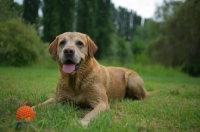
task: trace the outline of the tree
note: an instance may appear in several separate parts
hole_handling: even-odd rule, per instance
[[[96,42],[98,46],[98,51],[96,57],[99,58],[105,58],[109,52],[109,48],[111,44],[111,35],[112,35],[114,31],[111,16],[111,1],[109,0],[98,0],[98,4],[97,17],[96,25],[97,33]]]
[[[92,0],[88,1],[78,0],[77,5],[77,12],[76,23],[77,21],[76,26],[76,31],[86,33],[88,35],[96,42],[96,40],[97,32],[98,32],[96,28],[97,28],[96,22],[97,20],[98,15],[97,17],[98,4],[97,1],[99,0]]]
[[[199,26],[200,20],[199,16],[200,12],[200,2],[197,0],[186,0],[186,2],[182,4],[180,8],[171,19],[167,22],[166,27],[168,33],[170,33],[171,40],[175,43],[174,48],[175,48],[179,49],[173,52],[175,52],[175,56],[174,57],[177,62],[176,64],[179,65],[183,65],[183,70],[193,76],[200,76],[200,36],[199,38],[200,24]]]
[[[42,7],[43,14],[43,18],[42,22],[44,27],[43,32],[43,40],[46,41],[50,42],[54,40],[57,35],[67,31],[73,31],[74,14],[75,2],[74,0],[58,0],[60,1],[52,0],[43,0]]]
[[[183,66],[182,70],[188,73],[193,76],[200,76],[200,59],[199,61],[200,55],[200,40],[199,36],[200,24],[199,26],[200,20],[199,16],[200,10],[200,2],[197,0],[187,0],[183,3],[171,1],[167,2],[165,0],[165,4],[163,8],[157,8],[162,10],[161,14],[158,15],[162,16],[160,20],[162,21],[153,23],[158,27],[153,29],[161,32],[157,32],[157,36],[157,37],[153,38],[149,47],[149,52],[152,59],[167,66],[171,66],[174,67],[179,66]]]
[[[121,7],[117,8],[114,7],[114,5],[112,5],[112,20],[115,26],[115,28],[117,35],[118,35],[124,38],[125,40],[130,41],[133,39],[133,36],[137,26],[141,26],[141,16],[138,16],[137,13],[131,10],[132,11],[129,11],[125,8]]]
[[[17,9],[17,4],[13,1],[15,0],[0,0],[0,21],[4,21],[15,17],[15,18],[19,16],[17,14],[19,13],[15,10]]]
[[[59,17],[58,22],[59,20],[59,33],[62,33],[68,31],[72,31],[74,30],[73,26],[74,26],[73,24],[74,20],[75,0],[58,0],[57,3],[59,5],[57,5]]]
[[[130,14],[128,10],[126,8],[120,7],[116,9],[115,8],[115,13],[114,11],[112,15],[114,16],[113,19],[113,23],[115,24],[115,28],[117,35],[121,36],[122,37],[126,40],[128,40],[130,35],[129,31],[132,30],[132,27],[129,26],[133,26],[132,25],[130,21],[131,17],[130,19]],[[131,36],[132,38],[132,35]]]
[[[111,38],[110,37],[113,32],[113,29],[111,19],[111,13],[110,9],[111,5],[110,0],[94,0],[86,1],[78,0],[77,12],[77,16],[76,31],[82,32],[88,34],[94,41],[96,43],[98,47],[98,52],[94,55],[98,58],[100,58],[108,52],[108,50],[107,50],[111,42]]]
[[[40,0],[24,0],[23,3],[23,14],[22,16],[26,21],[31,23],[32,24],[36,24],[37,22],[38,15],[38,11],[40,6]]]
[[[132,23],[133,27],[132,28],[132,32],[131,32],[133,37],[133,39],[136,34],[136,28],[141,26],[141,22],[142,20],[141,16],[137,15],[137,13],[132,13],[132,17],[133,17]]]
[[[49,42],[53,41],[55,38],[59,33],[58,26],[59,26],[58,23],[58,17],[59,15],[56,9],[56,7],[57,1],[53,0],[43,0],[42,6],[43,16],[42,23],[44,27],[43,32],[43,40]]]

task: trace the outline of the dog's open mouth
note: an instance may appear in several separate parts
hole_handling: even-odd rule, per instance
[[[81,65],[81,61],[77,64],[73,63],[71,60],[67,60],[63,65],[62,68],[63,72],[67,73],[71,73],[79,69],[80,65]]]

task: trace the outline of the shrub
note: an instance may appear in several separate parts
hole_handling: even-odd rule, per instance
[[[3,64],[15,66],[23,66],[31,64],[35,62],[40,59],[39,56],[39,54],[43,52],[43,49],[44,45],[37,34],[37,32],[35,30],[34,26],[26,24],[19,18],[11,19],[4,21],[0,23],[0,33],[1,31],[0,38],[0,58],[1,64]]]

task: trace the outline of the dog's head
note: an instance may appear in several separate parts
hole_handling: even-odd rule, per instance
[[[80,33],[76,32],[67,32],[57,36],[55,40],[50,44],[49,49],[50,54],[51,52],[52,57],[56,57],[59,62],[62,66],[62,71],[66,73],[73,73],[77,70],[78,70],[81,65],[87,58],[91,58],[94,57],[94,54],[97,50],[98,49],[94,42],[90,39],[90,37],[85,34]]]

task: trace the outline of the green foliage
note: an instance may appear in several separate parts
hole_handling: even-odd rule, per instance
[[[62,33],[68,31],[73,31],[74,27],[74,14],[75,0],[58,0],[60,1],[55,1],[57,2],[59,17],[59,33]]]
[[[85,33],[91,37],[93,41],[97,44],[98,48],[98,50],[96,54],[95,53],[95,57],[99,59],[107,56],[107,52],[109,52],[108,48],[111,44],[111,36],[114,31],[113,29],[113,25],[111,19],[111,15],[110,11],[111,7],[111,1],[109,0],[97,0],[83,1],[79,0],[77,3],[77,10],[76,27],[76,31],[82,32]]]
[[[24,0],[23,3],[23,13],[22,17],[23,17],[25,21],[30,22],[32,24],[36,24],[38,16],[38,10],[40,6],[40,0]]]
[[[14,11],[18,17],[22,17],[23,11],[23,5],[21,5],[16,2],[14,2],[12,6],[14,9]]]
[[[167,2],[165,0],[165,5],[159,8],[158,7],[157,15],[161,20],[161,22],[154,22],[150,30],[154,30],[154,35],[151,39],[150,44],[148,51],[150,57],[155,61],[161,63],[165,65],[174,67],[179,66],[183,66],[182,70],[188,73],[193,76],[200,76],[200,53],[199,51],[200,47],[199,42],[200,44],[199,33],[200,27],[199,25],[200,21],[199,17],[200,9],[200,2],[196,0],[190,1],[192,0],[187,0],[183,3],[171,1]]]
[[[200,10],[200,1],[196,0],[191,1],[187,0],[180,8],[175,14],[175,16],[168,21],[166,27],[167,28],[169,33],[171,33],[172,39],[175,44],[176,47],[179,47],[179,51],[177,56],[177,60],[184,65],[183,70],[191,75],[196,76],[200,76],[200,50],[200,37],[199,39],[200,24],[199,26],[200,20],[199,16]]]
[[[132,60],[133,56],[131,49],[138,47],[133,51],[140,50],[141,46],[136,42],[134,42],[136,46],[132,48],[132,44],[128,42],[121,42],[120,38],[116,38],[117,44],[113,40],[114,28],[116,28],[117,35],[128,41],[132,40],[134,32],[136,32],[136,27],[141,25],[141,17],[134,12],[121,7],[117,9],[113,5],[110,0],[97,0],[83,1],[79,0],[75,2],[74,0],[66,1],[59,1],[59,2],[52,0],[44,0],[42,8],[43,12],[43,23],[44,27],[43,34],[43,40],[50,42],[53,41],[58,34],[68,31],[76,31],[84,33],[90,36],[93,41],[95,42],[98,47],[98,50],[95,56],[98,59],[106,58],[105,59],[115,58],[120,58],[120,61],[125,59],[120,55],[126,56]],[[118,56],[118,57],[109,57],[112,55]]]
[[[29,25],[25,25],[23,21],[20,19],[10,19],[0,23],[0,33],[1,31],[0,38],[1,42],[0,43],[0,56],[1,64],[11,65],[16,66],[23,66],[28,65],[35,62],[40,59],[40,58],[39,54],[43,51],[44,44],[42,43],[33,26]]]
[[[141,53],[144,49],[145,48],[145,44],[139,39],[138,38],[134,38],[131,42],[132,53],[133,52],[135,54]]]
[[[117,34],[113,34],[112,37],[111,43],[113,43],[108,47],[107,48],[109,52],[105,54],[108,56],[103,58],[105,61],[109,61],[115,63],[113,62],[117,62],[121,64],[131,63],[133,60],[133,55],[131,46],[130,42],[125,41],[125,39],[121,37],[116,35]]]
[[[113,24],[111,18],[111,11],[110,13],[111,7],[111,0],[98,0],[98,8],[96,16],[98,16],[96,22],[96,29],[98,33],[95,41],[99,48],[99,55],[98,53],[96,57],[99,58],[107,57],[107,55],[106,53],[110,51],[108,49],[109,45],[111,45],[111,36],[114,31],[113,26]]]
[[[74,23],[73,25],[74,19],[74,15],[75,1],[73,0],[61,0],[57,1],[53,0],[43,0],[43,4],[42,8],[43,14],[43,18],[42,23],[44,27],[43,32],[43,40],[48,42],[52,42],[58,34],[69,31],[73,31]]]
[[[131,42],[127,41],[122,37],[118,36],[116,34],[112,36],[112,46],[111,44],[109,48],[108,46],[109,51],[110,52],[106,54],[109,55],[105,58],[104,59],[104,60],[113,62],[117,62],[123,65],[129,64],[134,62],[139,63],[140,63],[144,64],[149,63],[148,57],[147,56],[145,50],[146,47],[144,42],[140,39],[138,38],[134,38]]]
[[[0,0],[0,21],[4,21],[10,19],[10,18],[14,18],[21,15],[22,10],[22,6],[21,6],[18,4],[14,2],[12,1],[14,0]]]
[[[116,8],[115,8],[113,4],[112,7],[111,12],[112,16],[112,20],[115,27],[116,34],[122,37],[127,41],[128,41],[132,40],[135,34],[136,28],[137,26],[141,26],[141,16],[137,15],[137,13],[131,10],[130,12],[128,9],[122,7]]]
[[[169,19],[167,18],[173,17],[174,13],[178,11],[179,10],[179,6],[183,3],[179,2],[181,1],[167,0],[162,1],[165,3],[161,6],[158,6],[156,10],[155,15],[156,19],[158,19],[160,21],[165,21]]]
[[[117,52],[118,60],[122,63],[131,63],[133,59],[132,56],[133,58],[133,53],[132,52],[130,43],[126,42],[122,37],[118,37],[118,47],[117,45],[118,49],[118,54]]]
[[[97,19],[98,15],[97,17],[98,4],[97,0],[84,1],[80,0],[77,3],[77,10],[76,8],[77,12],[76,25],[76,30],[80,32],[86,33],[88,35],[96,42],[97,32],[98,34],[97,28],[98,28],[96,24]]]

